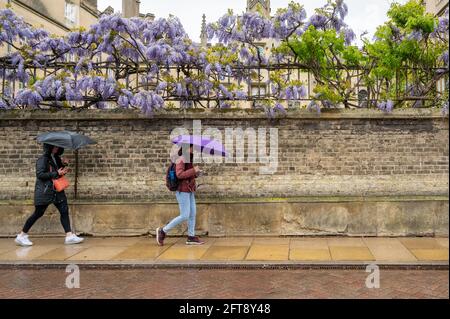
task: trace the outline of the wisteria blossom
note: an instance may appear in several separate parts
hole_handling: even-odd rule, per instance
[[[355,88],[363,86],[371,94],[369,105],[390,113],[401,101],[395,88],[395,74],[399,74],[402,67],[411,63],[424,72],[433,72],[424,77],[436,82],[449,77],[448,39],[448,12],[439,18],[430,17],[421,12],[417,0],[407,2],[415,11],[406,23],[394,12],[403,9],[400,5],[392,4],[390,21],[380,27],[374,42],[367,41],[362,49],[353,45],[357,35],[345,21],[349,9],[343,0],[328,0],[324,6],[316,9],[309,18],[302,4],[293,2],[269,16],[255,12],[235,13],[230,10],[216,21],[207,25],[207,36],[213,43],[205,48],[189,38],[178,18],[171,16],[152,21],[139,18],[126,19],[118,15],[104,15],[90,28],[73,30],[63,37],[54,36],[43,30],[32,27],[10,9],[0,10],[0,46],[8,46],[12,49],[0,59],[0,75],[4,81],[0,98],[0,109],[53,107],[90,108],[105,108],[113,104],[123,108],[139,109],[150,116],[174,101],[184,106],[230,108],[242,101],[249,101],[265,110],[270,117],[286,113],[286,106],[294,104],[319,112],[324,108],[343,107],[358,107],[351,97],[357,95]],[[402,87],[402,94],[407,97],[431,94],[433,83],[408,83]],[[292,77],[294,67],[305,69],[315,81],[315,87],[308,89],[306,81]],[[264,93],[253,96],[249,87],[256,80],[264,89]],[[261,75],[261,70],[271,70],[270,75]],[[437,67],[429,67],[430,59]],[[418,101],[413,106],[421,106]]]
[[[392,112],[394,106],[394,102],[390,100],[386,101],[382,101],[377,104],[377,107],[384,112],[388,113]]]

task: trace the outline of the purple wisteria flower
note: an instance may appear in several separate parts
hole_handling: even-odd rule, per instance
[[[344,32],[344,38],[346,45],[351,45],[351,44],[356,38],[356,36],[352,29],[347,28]]]
[[[310,17],[309,24],[313,26],[317,29],[325,28],[328,18],[322,15],[318,14],[314,14],[311,18]]]
[[[37,92],[33,90],[29,89],[26,89],[19,92],[16,98],[16,102],[20,105],[26,105],[34,107],[39,107],[41,102],[43,101],[43,99],[41,95]]]
[[[220,94],[227,98],[228,99],[232,100],[233,98],[233,94],[222,84],[219,85]]]
[[[416,30],[412,31],[408,36],[408,39],[411,40],[421,41],[423,38],[423,32],[420,30]]]
[[[442,107],[442,111],[441,112],[443,116],[448,116],[449,114],[449,101],[445,101]]]
[[[279,103],[277,103],[274,108],[274,111],[278,112],[284,115],[288,114],[287,113],[287,112],[283,105]]]
[[[440,60],[441,61],[442,61],[444,65],[448,70],[449,66],[449,52],[448,50],[446,51],[441,55]]]
[[[377,107],[382,111],[386,113],[391,113],[393,110],[394,106],[394,102],[392,100],[388,100],[386,101],[382,101],[377,103]]]
[[[0,109],[8,109],[9,107],[8,103],[1,97],[0,98]]]
[[[319,104],[318,105],[317,101],[314,100],[312,101],[308,104],[307,109],[310,111],[315,111],[318,113],[316,114],[321,114],[321,108]]]
[[[239,90],[237,91],[235,91],[235,95],[236,99],[241,100],[245,100],[247,97],[247,93],[243,91]]]
[[[305,97],[307,94],[307,90],[305,86],[299,86],[293,85],[295,86],[289,86],[285,89],[284,93],[287,100],[298,100]]]
[[[347,16],[348,12],[348,7],[346,3],[342,0],[337,0],[336,3],[336,8],[339,14],[341,19],[343,19]]]

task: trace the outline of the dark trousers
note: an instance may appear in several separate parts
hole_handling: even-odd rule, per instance
[[[59,203],[54,203],[60,213],[60,217],[61,223],[66,233],[71,232],[71,229],[69,215],[69,210],[67,200]],[[44,205],[40,206],[35,206],[35,211],[27,220],[23,228],[23,233],[28,233],[28,232],[37,220],[43,216],[45,212],[49,205]]]

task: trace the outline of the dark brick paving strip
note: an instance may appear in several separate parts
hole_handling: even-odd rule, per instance
[[[216,299],[258,299],[292,298],[296,299],[315,298],[449,298],[449,272],[442,270],[381,270],[381,289],[367,289],[364,284],[368,274],[363,270],[246,270],[188,269],[184,270],[170,269],[93,270],[81,270],[81,289],[66,289],[65,284],[67,273],[62,269],[1,269],[0,274],[0,298],[104,298],[197,299],[209,298]]]

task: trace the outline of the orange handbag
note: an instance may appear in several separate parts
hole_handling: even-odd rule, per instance
[[[62,176],[56,179],[52,179],[54,188],[56,192],[61,192],[68,188],[70,186],[69,182],[65,176]],[[52,168],[50,165],[50,170],[52,173]]]

